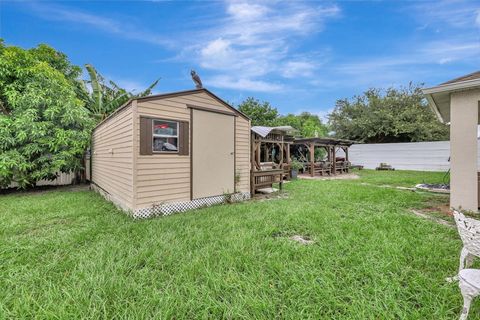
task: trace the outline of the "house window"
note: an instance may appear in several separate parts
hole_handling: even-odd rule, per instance
[[[179,144],[179,135],[178,137],[179,129],[179,122],[175,121],[159,120],[152,120],[152,140],[153,138],[152,147],[152,152],[160,152],[177,153]]]

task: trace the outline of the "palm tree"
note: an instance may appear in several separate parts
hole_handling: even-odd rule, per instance
[[[159,79],[154,82],[145,90],[137,94],[128,91],[118,86],[115,82],[111,81],[106,84],[104,79],[91,64],[86,64],[85,67],[88,73],[90,79],[84,81],[85,91],[84,89],[85,94],[83,98],[86,103],[86,107],[90,112],[92,116],[97,122],[101,121],[130,99],[134,98],[147,96],[151,94],[152,90],[158,83]]]

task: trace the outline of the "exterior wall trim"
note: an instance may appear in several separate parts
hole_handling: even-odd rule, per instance
[[[475,79],[471,80],[463,81],[459,82],[449,83],[433,87],[423,89],[424,94],[429,94],[459,90],[470,89],[474,89],[478,87],[480,87],[480,79]]]
[[[194,200],[193,199],[193,145],[194,141],[193,136],[193,127],[194,129],[193,120],[193,110],[195,109],[190,108],[190,201]]]
[[[218,110],[204,107],[197,106],[189,104],[187,104],[187,108],[192,109],[198,110],[215,113],[227,115],[237,117],[239,116],[231,112]]]
[[[137,170],[137,162],[138,156],[140,152],[139,139],[136,138],[139,133],[137,119],[138,115],[137,100],[132,100],[132,122],[133,120],[132,128],[133,132],[132,133],[132,137],[133,141],[132,146],[133,161],[132,166],[132,173],[133,195],[132,200],[133,204],[133,208],[136,208],[138,195],[137,192],[137,177],[138,179]]]
[[[201,88],[199,89],[195,89],[175,92],[162,94],[154,95],[138,98],[136,98],[140,101],[148,101],[167,98],[192,94],[204,92],[216,100],[235,113],[241,116],[247,120],[251,120],[247,115],[233,107],[225,101],[214,94],[206,88]]]
[[[236,171],[237,173],[237,164],[236,160],[237,156],[236,144],[237,136],[237,122],[235,117],[234,119],[234,131],[233,138],[234,149],[233,147],[234,157],[233,174],[234,188],[234,192],[238,191],[237,190]]]
[[[132,214],[133,218],[138,219],[142,219],[163,216],[167,216],[172,214],[201,208],[224,203],[242,202],[250,199],[250,192],[240,192],[236,193],[233,193],[229,195],[220,195],[196,199],[189,201],[160,204],[135,210]]]

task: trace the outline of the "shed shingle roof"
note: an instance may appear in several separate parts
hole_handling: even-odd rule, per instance
[[[472,73],[453,79],[448,81],[441,84],[442,85],[449,84],[466,81],[471,80],[480,79],[480,71],[477,71]]]

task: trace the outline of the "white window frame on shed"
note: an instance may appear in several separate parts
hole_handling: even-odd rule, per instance
[[[179,153],[179,149],[180,139],[179,131],[180,129],[179,122],[174,120],[169,120],[157,118],[153,118],[155,119],[152,119],[152,152],[155,153],[165,153],[172,154]],[[155,137],[160,138],[173,138],[177,139],[177,143],[175,147],[178,149],[176,150],[155,150],[155,144],[154,146]],[[174,123],[176,126],[176,135],[155,134],[155,122],[158,121],[170,123]]]

